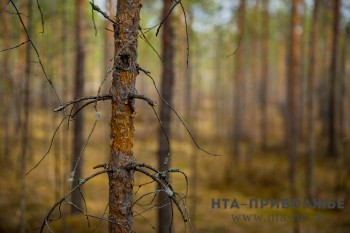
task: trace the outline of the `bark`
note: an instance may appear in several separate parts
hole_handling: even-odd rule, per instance
[[[1,146],[2,150],[0,151],[2,154],[0,160],[6,164],[9,160],[10,149],[9,142],[9,125],[10,115],[9,96],[11,96],[12,85],[11,80],[11,76],[9,67],[10,57],[10,53],[2,55],[2,69],[1,76],[2,80],[1,82],[0,93],[2,101],[3,106],[1,115],[2,131]],[[9,15],[1,12],[0,17],[1,24],[2,42],[3,48],[10,48],[10,42],[8,32],[9,34]],[[6,9],[6,2],[3,0],[0,4],[1,9]]]
[[[234,89],[234,118],[233,141],[233,156],[234,160],[232,161],[236,163],[235,167],[239,163],[241,152],[240,147],[242,130],[241,127],[242,121],[241,123],[242,113],[243,93],[242,88],[243,90],[243,46],[241,42],[235,56],[235,66]],[[245,4],[245,0],[241,0],[240,3],[237,22],[238,32],[241,34],[238,36],[242,36],[244,24]]]
[[[338,153],[337,149],[336,140],[337,133],[336,118],[336,88],[338,80],[337,68],[338,60],[338,53],[339,31],[340,9],[340,0],[333,0],[333,26],[332,31],[333,29],[332,38],[332,56],[331,61],[330,72],[331,78],[330,76],[329,103],[329,129],[328,127],[329,133],[329,143],[328,148],[329,156],[334,156],[336,157]]]
[[[161,94],[166,101],[172,106],[172,100],[174,81],[174,68],[173,64],[174,60],[174,45],[173,41],[174,35],[174,31],[172,23],[172,16],[171,13],[163,24],[162,41],[162,53],[163,61],[161,84]],[[163,233],[171,231],[171,211],[170,200],[165,192],[160,192],[158,198],[158,203],[161,207],[158,212],[158,232]],[[159,135],[158,143],[159,147],[158,152],[158,166],[160,171],[165,171],[168,169],[170,161],[170,153],[166,137],[162,129],[160,127],[158,131]],[[169,141],[171,137],[171,110],[164,102],[160,102],[160,119],[164,129],[167,133]],[[166,17],[172,6],[172,2],[168,0],[163,0],[163,7],[162,18]]]
[[[79,97],[83,96],[84,92],[84,78],[85,74],[84,70],[85,64],[84,39],[83,33],[84,29],[84,24],[85,0],[76,0],[76,16],[75,21],[76,25],[75,36],[76,47],[75,62],[75,82],[74,87],[75,89],[74,93],[75,97]],[[83,113],[76,116],[73,128],[73,135],[72,168],[76,170],[74,175],[76,184],[82,176],[82,172],[83,162],[81,158],[79,162],[80,155],[83,145],[84,118]],[[80,192],[74,192],[72,195],[72,202],[82,210],[83,205],[83,201]],[[72,214],[80,214],[81,212],[76,208],[72,205],[71,210]],[[75,109],[77,109],[82,105],[77,104]]]
[[[263,30],[262,41],[262,57],[261,62],[262,60],[261,79],[261,103],[260,107],[261,117],[261,141],[262,151],[266,151],[267,147],[267,143],[268,135],[267,137],[268,114],[268,94],[269,82],[268,78],[269,72],[269,34],[269,0],[262,0],[262,26]]]
[[[289,70],[287,83],[288,87],[287,92],[288,116],[287,121],[288,127],[288,144],[289,168],[289,174],[290,194],[291,198],[297,197],[296,182],[296,165],[297,163],[298,129],[299,124],[298,119],[298,112],[297,114],[299,99],[299,89],[301,70],[300,62],[301,60],[301,34],[302,36],[301,26],[302,0],[293,0],[292,4],[291,23],[291,33],[290,50],[289,54],[290,58],[289,63]],[[294,233],[299,232],[299,227],[297,223],[294,223],[293,226]]]
[[[313,184],[314,176],[314,164],[315,142],[315,107],[314,108],[315,93],[316,66],[317,61],[316,57],[317,43],[318,29],[319,25],[317,20],[319,15],[320,5],[318,0],[315,0],[314,3],[313,15],[312,19],[311,34],[309,44],[310,42],[309,65],[307,90],[308,96],[307,108],[308,114],[308,131],[307,129],[308,135],[308,148],[306,162],[306,191],[307,195],[310,199],[314,197],[314,182]]]
[[[25,62],[26,60],[25,67],[24,96],[23,101],[23,114],[22,131],[21,147],[20,162],[20,180],[21,178],[20,185],[21,189],[20,194],[20,211],[19,216],[20,232],[22,233],[26,232],[26,218],[25,220],[26,212],[26,192],[27,190],[25,177],[27,156],[28,156],[29,132],[29,119],[30,97],[30,86],[31,64],[30,62],[32,49],[30,43],[27,43],[26,45]],[[31,36],[32,30],[32,10],[33,0],[29,0],[27,4],[28,15],[27,26],[26,24],[28,35]]]
[[[141,5],[140,0],[120,0],[117,5],[116,16],[116,23],[114,27],[114,39],[115,46],[114,67],[111,91],[113,95],[112,104],[112,116],[110,124],[111,130],[110,139],[110,158],[108,168],[112,170],[109,174],[109,233],[124,233],[132,231],[132,210],[133,196],[134,172],[125,167],[134,161],[133,152],[134,128],[134,101],[129,100],[129,95],[135,93],[135,87],[137,72],[137,43]]]
[[[257,129],[258,124],[256,123],[257,119],[257,106],[258,108],[257,101],[258,99],[256,94],[257,84],[257,77],[259,73],[258,53],[258,49],[259,45],[258,42],[259,28],[259,24],[255,24],[255,25],[252,29],[252,37],[250,42],[251,46],[251,58],[250,56],[251,61],[250,66],[252,67],[249,72],[249,80],[250,78],[248,97],[249,101],[247,101],[250,107],[249,112],[249,120],[250,124],[249,131],[249,139],[250,139],[247,153],[247,157],[245,161],[247,167],[249,170],[252,166],[253,158],[255,154],[256,150],[257,138]],[[253,17],[253,21],[258,22],[259,20],[258,14],[259,10],[259,1],[257,0],[254,5],[252,10],[254,15]]]

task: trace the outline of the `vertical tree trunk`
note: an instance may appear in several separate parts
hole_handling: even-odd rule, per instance
[[[166,101],[171,105],[172,103],[172,98],[174,82],[174,69],[173,65],[174,57],[174,46],[173,42],[174,34],[172,22],[172,17],[171,13],[163,24],[162,41],[162,53],[163,61],[161,84],[161,94]],[[165,192],[160,192],[158,198],[158,202],[161,207],[158,212],[158,232],[163,233],[167,233],[171,231],[171,211],[170,200]],[[159,135],[158,143],[159,147],[158,152],[158,165],[160,171],[165,171],[168,169],[170,161],[167,140],[162,129],[160,127],[158,131]],[[168,138],[170,141],[171,131],[170,133],[171,119],[171,110],[162,101],[160,104],[160,119],[163,125],[164,130],[167,132]],[[163,7],[162,18],[166,17],[172,6],[172,1],[167,0],[163,0]]]
[[[317,37],[318,33],[318,21],[317,21],[319,13],[320,5],[318,0],[315,0],[312,19],[311,34],[309,43],[310,43],[309,63],[308,80],[307,88],[308,98],[307,106],[308,116],[308,124],[307,122],[308,130],[308,148],[306,162],[306,193],[309,199],[313,198],[314,194],[314,185],[313,181],[314,173],[314,162],[315,140],[315,123],[314,125],[315,117],[315,111],[314,107],[315,91],[316,66]]]
[[[329,100],[329,146],[328,150],[329,152],[329,156],[337,156],[337,144],[336,139],[337,135],[336,116],[336,94],[338,74],[337,75],[338,53],[339,28],[340,10],[340,0],[335,0],[332,2],[333,6],[333,26],[332,31],[333,29],[332,38],[332,54],[330,70],[330,75],[331,75],[330,79]]]
[[[252,167],[253,157],[256,151],[257,137],[257,129],[258,124],[256,123],[257,119],[257,106],[258,108],[257,101],[258,99],[256,94],[257,86],[257,81],[260,79],[257,79],[259,73],[258,52],[259,45],[258,41],[259,35],[259,28],[260,28],[258,23],[256,23],[253,28],[251,43],[251,49],[252,47],[251,53],[252,53],[251,57],[251,61],[250,78],[251,79],[250,83],[250,100],[249,105],[251,106],[251,110],[249,120],[251,121],[250,134],[249,132],[250,138],[250,143],[246,161],[246,165],[249,170]],[[259,0],[257,0],[253,8],[254,19],[252,20],[255,22],[259,22],[258,11],[259,13]]]
[[[20,177],[21,181],[20,182],[21,186],[20,197],[20,215],[19,213],[20,232],[22,233],[26,232],[26,218],[25,220],[26,212],[26,182],[25,178],[26,166],[26,162],[28,154],[29,134],[29,119],[30,97],[30,86],[31,64],[30,60],[31,58],[31,43],[26,43],[25,68],[24,94],[23,103],[23,114],[24,114],[22,122],[22,132],[20,162]],[[28,15],[27,22],[27,30],[30,37],[32,33],[32,10],[33,0],[28,0],[27,5]]]
[[[1,78],[2,78],[1,82],[0,93],[2,101],[1,122],[3,132],[1,133],[2,137],[0,143],[2,149],[0,152],[2,154],[0,157],[0,161],[7,163],[9,160],[10,149],[9,140],[9,123],[10,117],[9,119],[10,113],[9,96],[11,96],[11,92],[12,88],[9,63],[10,61],[10,53],[2,55],[2,65]],[[0,14],[1,27],[2,37],[2,42],[3,48],[10,48],[10,39],[8,34],[9,32],[9,15],[4,12]],[[1,9],[6,9],[6,1],[1,1],[0,5]]]
[[[242,110],[243,94],[242,90],[243,86],[243,46],[241,42],[238,49],[234,56],[235,60],[235,65],[234,88],[234,118],[233,141],[233,156],[234,160],[232,161],[236,163],[236,167],[239,162],[241,154],[240,146],[241,140],[241,130],[242,132],[241,126]],[[240,0],[240,4],[239,6],[237,24],[239,36],[243,33],[244,22],[245,6],[245,0]]]
[[[287,117],[288,131],[288,153],[290,166],[289,169],[289,174],[290,194],[291,198],[297,197],[296,180],[297,151],[298,142],[297,138],[298,134],[298,126],[299,126],[297,109],[298,110],[298,105],[299,87],[301,71],[300,60],[301,62],[301,39],[302,31],[301,26],[302,0],[293,0],[292,4],[291,21],[291,31],[290,50],[289,54],[290,58],[289,63],[289,70],[287,83],[288,119]],[[299,232],[299,227],[297,223],[293,223],[295,233]]]
[[[267,146],[267,140],[268,136],[267,135],[268,113],[268,94],[269,80],[268,82],[269,68],[269,40],[269,0],[262,0],[262,26],[263,30],[262,41],[262,54],[261,52],[262,60],[261,58],[262,63],[261,89],[261,103],[260,107],[261,117],[261,142],[262,150],[266,152]]]
[[[75,97],[79,97],[83,96],[84,92],[84,80],[85,76],[84,69],[85,65],[84,38],[83,34],[84,28],[85,2],[84,0],[76,0],[76,16],[75,21],[76,25],[75,34],[76,49],[75,60],[75,82],[74,86],[75,90],[74,93]],[[76,116],[75,121],[73,127],[73,138],[72,165],[72,169],[76,168],[75,169],[74,177],[75,177],[74,181],[77,183],[82,176],[83,161],[79,158],[83,145],[84,117],[82,112]],[[72,195],[72,201],[77,207],[81,208],[83,207],[82,198],[80,192],[74,192]],[[72,214],[80,214],[81,212],[76,208],[73,205],[71,210]],[[82,105],[76,103],[76,110]]]
[[[140,0],[120,0],[117,5],[115,26],[114,27],[114,39],[115,46],[114,67],[111,91],[113,95],[112,104],[112,116],[110,124],[111,129],[110,140],[110,145],[111,153],[108,168],[112,170],[109,174],[109,233],[124,233],[132,231],[132,213],[133,195],[134,173],[132,170],[126,169],[126,166],[134,161],[133,152],[134,126],[134,101],[129,100],[129,95],[135,93],[135,87],[137,72],[137,44],[141,5]]]

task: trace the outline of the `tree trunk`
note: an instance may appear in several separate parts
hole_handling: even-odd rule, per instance
[[[262,26],[263,30],[262,41],[262,51],[261,55],[262,57],[261,62],[262,60],[261,92],[261,103],[260,107],[261,117],[261,146],[263,151],[266,151],[267,147],[267,141],[268,135],[267,136],[268,113],[268,92],[269,82],[268,78],[269,68],[269,30],[269,0],[263,0],[262,11]]]
[[[26,211],[26,182],[25,177],[27,156],[28,156],[29,132],[29,121],[30,97],[30,86],[31,64],[31,52],[32,50],[30,42],[26,44],[25,67],[24,95],[23,102],[23,111],[24,115],[22,121],[22,136],[21,143],[20,166],[20,177],[21,181],[20,182],[21,186],[20,197],[20,212],[19,216],[20,232],[22,233],[26,232],[26,221],[25,217]],[[27,3],[28,16],[27,21],[27,31],[29,36],[31,36],[33,24],[32,23],[32,10],[33,0],[29,0]]]
[[[173,42],[174,34],[172,22],[172,17],[171,13],[163,24],[162,41],[162,51],[163,63],[161,83],[161,94],[166,101],[171,105],[172,104],[172,100],[174,81],[174,69],[173,65],[174,57],[174,46]],[[158,213],[158,232],[163,233],[171,232],[171,211],[170,200],[165,192],[160,192],[158,198],[158,203],[160,207]],[[160,171],[165,171],[168,169],[170,161],[170,152],[168,146],[167,139],[162,129],[159,127],[158,133],[159,133],[158,165]],[[167,132],[168,138],[170,141],[171,131],[170,127],[171,125],[171,111],[167,105],[162,101],[160,104],[160,119],[163,125],[164,130]],[[166,17],[172,6],[172,2],[168,0],[163,0],[163,7],[162,18]]]
[[[236,53],[234,56],[235,60],[235,65],[234,88],[234,118],[233,141],[233,162],[237,164],[234,165],[237,166],[239,162],[241,154],[240,146],[241,140],[241,130],[242,132],[241,126],[242,122],[241,121],[243,97],[243,90],[242,92],[243,84],[243,76],[242,78],[243,72],[243,47],[242,43],[240,43]],[[242,36],[244,24],[245,4],[245,0],[241,0],[240,2],[238,14],[237,24],[239,35],[237,36]]]
[[[76,49],[75,60],[75,89],[74,93],[75,97],[79,97],[83,96],[84,92],[84,81],[85,75],[84,71],[85,63],[84,40],[83,32],[84,30],[83,26],[84,24],[85,0],[76,0],[76,16],[75,20],[76,25],[75,34]],[[82,112],[76,116],[75,121],[73,127],[73,137],[72,166],[74,174],[74,178],[75,183],[78,183],[78,179],[82,178],[82,173],[83,161],[79,158],[83,145],[84,117]],[[72,195],[72,202],[78,207],[82,210],[83,204],[82,196],[80,192],[74,192]],[[71,209],[72,214],[81,214],[80,210],[72,206]],[[80,104],[76,104],[76,110],[82,105]]]
[[[246,161],[246,166],[249,170],[252,166],[253,158],[256,152],[257,136],[257,132],[258,124],[256,123],[257,119],[257,112],[258,114],[257,107],[258,107],[257,102],[258,99],[256,94],[257,86],[257,81],[260,79],[257,79],[259,73],[258,52],[259,45],[258,41],[259,33],[259,24],[255,24],[252,30],[252,38],[250,42],[251,46],[251,62],[250,64],[251,68],[249,73],[250,75],[250,91],[249,96],[250,94],[249,100],[250,98],[249,104],[250,108],[249,115],[250,126],[249,133],[250,143],[249,143]],[[253,22],[259,22],[259,0],[257,0],[254,5],[252,10],[254,15]]]
[[[309,199],[313,198],[314,194],[314,186],[313,182],[314,172],[314,162],[315,140],[315,111],[314,107],[315,91],[316,66],[317,37],[318,33],[318,21],[317,21],[319,13],[320,5],[318,0],[315,0],[314,3],[313,16],[312,21],[310,41],[309,65],[308,78],[307,90],[308,96],[307,108],[308,114],[308,131],[307,129],[308,135],[308,148],[306,162],[306,193]]]
[[[333,26],[332,31],[333,29],[332,38],[332,56],[331,61],[330,72],[331,78],[330,76],[329,103],[329,146],[328,148],[329,156],[337,156],[338,153],[337,148],[337,144],[336,139],[337,135],[336,116],[336,93],[338,78],[337,70],[338,58],[338,44],[339,32],[340,10],[340,0],[333,0]]]
[[[1,82],[0,93],[2,101],[1,122],[3,132],[1,133],[2,137],[0,143],[1,149],[0,153],[3,153],[0,157],[0,161],[6,164],[9,160],[10,156],[9,124],[10,118],[10,107],[9,100],[10,100],[9,96],[12,96],[11,92],[12,88],[10,69],[9,65],[10,59],[10,53],[2,55],[2,63]],[[1,29],[2,35],[3,48],[10,48],[9,27],[9,15],[4,12],[0,13]],[[6,9],[6,2],[2,1],[0,4],[1,9]]]
[[[135,93],[135,87],[137,72],[137,44],[141,5],[140,0],[120,0],[117,5],[116,18],[114,29],[115,48],[114,67],[111,91],[113,95],[112,104],[112,116],[110,124],[111,129],[110,140],[110,145],[111,153],[108,168],[112,170],[109,174],[109,233],[124,233],[132,231],[132,213],[133,195],[134,173],[132,170],[126,169],[126,166],[134,161],[133,152],[134,126],[134,101],[129,99],[129,95]]]
[[[301,26],[302,20],[301,22],[302,4],[302,0],[293,0],[292,4],[291,21],[291,33],[290,50],[289,54],[290,58],[289,63],[289,70],[287,83],[288,87],[287,92],[288,116],[287,121],[288,127],[288,153],[290,166],[289,167],[289,175],[290,193],[290,197],[293,198],[297,197],[296,180],[297,151],[298,141],[297,137],[298,135],[298,130],[299,122],[297,110],[299,109],[298,107],[299,87],[301,71],[300,60],[301,62],[301,37],[302,33]],[[299,232],[299,226],[297,222],[293,223],[294,229],[294,233]]]

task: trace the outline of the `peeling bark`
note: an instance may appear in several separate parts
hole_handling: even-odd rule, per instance
[[[128,98],[129,94],[135,93],[135,87],[137,72],[137,43],[139,24],[139,17],[141,6],[140,0],[120,0],[117,5],[116,18],[114,28],[115,49],[113,79],[112,84],[111,91],[113,95],[112,106],[112,117],[110,123],[111,130],[110,141],[110,147],[111,153],[108,167],[114,172],[109,172],[109,232],[112,233],[116,232],[121,233],[132,231],[132,213],[134,174],[132,170],[125,169],[127,165],[134,162],[133,153],[134,125],[134,101]]]

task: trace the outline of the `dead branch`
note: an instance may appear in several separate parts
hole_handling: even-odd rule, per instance
[[[45,217],[40,230],[40,233],[43,232],[45,226],[48,226],[49,228],[49,223],[53,221],[50,218],[51,215],[56,208],[56,207],[61,205],[62,202],[66,201],[68,196],[69,196],[75,191],[85,184],[88,181],[97,176],[111,171],[109,170],[103,170],[98,172],[97,172],[82,180],[81,181],[79,184],[72,189],[63,197],[53,205],[53,206]],[[96,217],[94,216],[90,216],[89,214],[89,217]]]
[[[98,12],[105,18],[114,24],[115,24],[115,21],[114,21],[109,17],[107,13],[103,12],[99,7],[99,6],[96,5],[92,2],[90,2],[91,5],[93,10],[97,11]]]
[[[19,44],[15,46],[1,50],[0,51],[1,52],[3,52],[11,50],[19,47],[29,42],[29,40],[26,40],[26,41]]]
[[[112,98],[112,95],[110,94],[105,94],[107,95],[97,96],[92,96],[78,97],[73,100],[70,101],[66,103],[65,104],[60,106],[55,109],[54,108],[54,112],[58,112],[63,110],[69,106],[85,100],[93,100],[93,102],[104,100],[107,100]]]
[[[155,103],[157,102],[143,95],[137,94],[129,94],[129,99],[140,99],[144,100],[151,106],[156,106],[157,103]]]
[[[153,77],[152,77],[150,72],[144,69],[138,65],[137,68],[140,72],[141,71],[152,80],[154,86],[158,95],[165,104],[172,110],[186,130],[194,143],[198,149],[204,152],[209,155],[216,156],[220,156],[220,155],[212,153],[206,150],[199,146],[199,145],[189,129],[183,120],[177,112],[163,97],[160,93],[160,92],[157,86]]]
[[[143,163],[134,163],[127,166],[125,167],[128,169],[137,171],[144,174],[152,179],[163,189],[162,191],[166,192],[168,196],[173,202],[177,207],[181,214],[184,221],[185,222],[189,221],[188,220],[187,214],[186,214],[178,200],[176,198],[176,194],[177,194],[173,189],[169,181],[167,175],[166,177],[165,172],[161,172],[158,170],[147,164]],[[169,169],[170,172],[174,172],[178,171],[178,169]],[[146,168],[154,172],[155,174],[150,173],[150,172],[142,168]]]

